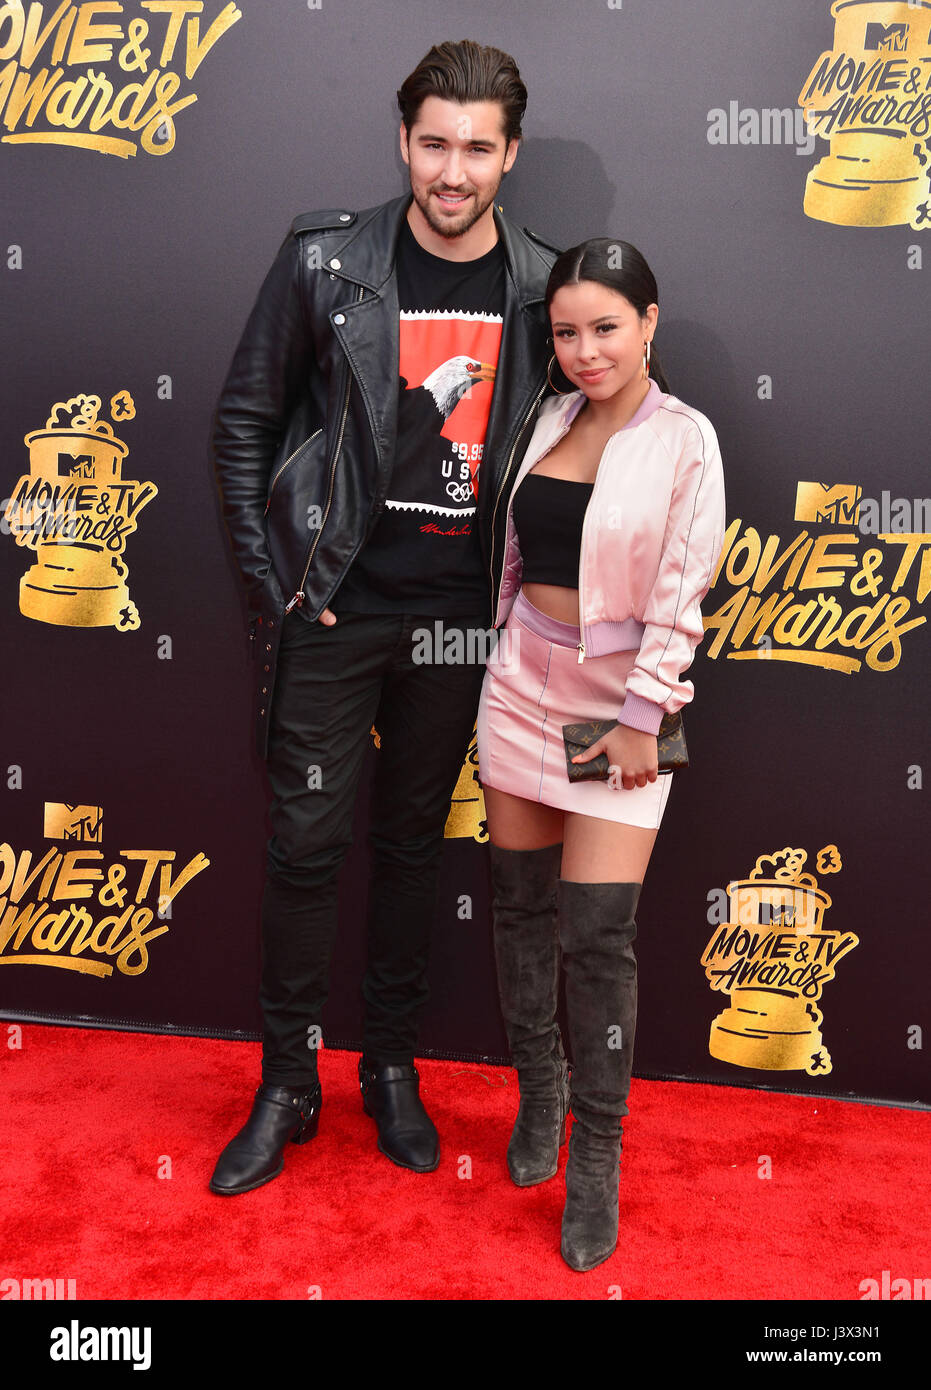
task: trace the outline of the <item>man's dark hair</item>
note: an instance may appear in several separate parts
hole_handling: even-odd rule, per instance
[[[493,101],[502,105],[505,140],[521,139],[521,122],[526,108],[527,92],[514,59],[499,48],[481,46],[466,40],[458,42],[445,42],[434,46],[406,79],[396,94],[403,122],[409,134],[425,98],[433,96],[460,104]]]

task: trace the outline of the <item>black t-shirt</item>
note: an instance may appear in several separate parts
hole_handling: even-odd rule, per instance
[[[490,605],[489,583],[481,552],[477,519],[477,502],[481,460],[500,346],[505,300],[505,257],[500,240],[486,255],[463,263],[436,257],[420,246],[404,219],[396,255],[400,321],[399,328],[400,368],[397,452],[383,512],[331,602],[332,611],[403,612],[441,616],[486,614]]]

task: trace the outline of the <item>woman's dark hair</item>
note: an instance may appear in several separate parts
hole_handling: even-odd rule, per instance
[[[503,109],[503,123],[506,142],[521,138],[521,122],[526,108],[527,92],[514,59],[499,48],[481,46],[466,40],[458,42],[445,42],[434,46],[406,79],[396,94],[403,122],[409,134],[425,99],[431,95],[460,104],[491,101],[500,103]]]
[[[545,304],[548,313],[553,298],[560,288],[585,282],[595,282],[624,296],[642,318],[649,304],[659,302],[655,277],[641,253],[631,243],[604,238],[589,240],[563,252],[552,266],[545,293]],[[670,390],[655,350],[651,347],[650,375],[664,393]]]

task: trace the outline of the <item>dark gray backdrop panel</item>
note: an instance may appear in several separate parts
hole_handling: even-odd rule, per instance
[[[257,1037],[258,912],[266,829],[263,772],[252,751],[251,692],[241,600],[219,517],[206,451],[212,411],[234,346],[265,271],[294,214],[317,207],[365,207],[405,190],[393,92],[432,41],[469,36],[514,52],[530,92],[524,147],[500,194],[509,215],[559,246],[602,234],[634,241],[650,259],[661,289],[660,349],[675,393],[710,416],[722,443],[730,517],[790,540],[798,481],[858,482],[867,494],[920,498],[927,474],[926,272],[907,269],[907,249],[922,238],[906,226],[846,229],[804,215],[805,176],[817,156],[800,157],[792,146],[710,145],[707,114],[715,107],[794,107],[808,69],[833,40],[827,0],[753,9],[734,0],[576,5],[540,0],[530,6],[325,0],[317,11],[296,0],[241,0],[242,15],[183,89],[199,99],[177,117],[177,145],[168,155],[120,159],[85,150],[0,144],[3,369],[0,391],[4,493],[27,467],[23,435],[42,426],[53,403],[84,392],[132,391],[138,416],[120,432],[131,447],[124,474],[159,486],[127,547],[131,592],[143,620],[137,633],[50,626],[21,616],[17,596],[28,553],[2,537],[0,591],[5,627],[3,768],[22,767],[22,787],[5,787],[1,840],[40,856],[45,801],[102,805],[107,859],[126,846],[173,849],[182,863],[201,850],[211,863],[177,898],[169,932],[153,944],[145,973],[102,980],[42,967],[0,969],[2,1016]],[[929,954],[924,928],[926,816],[922,791],[907,789],[907,767],[924,763],[928,740],[918,695],[929,674],[927,631],[908,634],[896,669],[852,675],[786,663],[697,658],[688,727],[694,767],[675,786],[640,904],[638,1072],[899,1101],[928,1101],[927,1067],[909,1029],[923,1024]],[[819,1001],[834,1069],[827,1077],[738,1067],[708,1056],[708,1026],[727,1001],[707,985],[700,958],[711,933],[708,894],[748,875],[759,855],[789,845],[816,850],[837,843],[845,868],[821,886],[831,893],[830,923],[860,936]],[[472,840],[448,841],[424,1052],[501,1059],[505,1054],[490,951],[486,851]],[[366,854],[364,794],[343,882],[343,926],[327,1019],[330,1040],[357,1040]],[[23,269],[6,270],[6,247],[22,246]],[[732,591],[720,582],[705,603],[711,613]],[[473,919],[458,918],[460,894],[473,895]],[[758,399],[760,376],[773,377],[773,400]],[[162,375],[171,376],[171,399],[156,396]],[[161,637],[172,638],[172,659],[158,659]]]

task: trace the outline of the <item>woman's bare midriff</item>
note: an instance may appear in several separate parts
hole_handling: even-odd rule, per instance
[[[546,615],[557,620],[577,627],[579,623],[578,589],[539,583],[524,583],[522,587],[522,592],[531,605]]]

